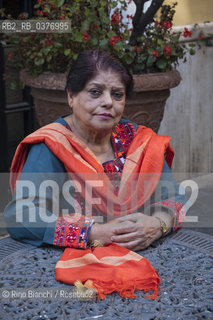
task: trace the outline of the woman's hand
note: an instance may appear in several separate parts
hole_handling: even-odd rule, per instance
[[[126,233],[130,233],[134,232],[135,228],[135,222],[126,220],[123,222],[118,219],[115,219],[110,222],[104,224],[100,224],[96,223],[92,226],[89,236],[89,243],[91,243],[95,240],[99,240],[104,243],[108,243],[112,242],[112,237],[117,235],[116,231],[120,230],[121,232],[125,227]]]
[[[113,234],[110,240],[115,243],[131,250],[136,251],[145,249],[154,241],[161,237],[162,233],[160,229],[160,224],[159,220],[152,216],[147,216],[141,213],[134,213],[117,219],[120,224],[117,225],[113,231],[114,235]]]

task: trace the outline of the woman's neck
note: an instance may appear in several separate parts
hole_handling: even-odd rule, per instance
[[[64,119],[69,125],[73,133],[83,141],[91,150],[97,157],[106,155],[107,158],[108,156],[114,154],[113,151],[110,138],[111,136],[111,132],[98,132],[91,130],[88,128],[87,132],[85,132],[85,128],[83,131],[79,126],[77,126],[73,120],[72,116],[69,116],[64,118]]]

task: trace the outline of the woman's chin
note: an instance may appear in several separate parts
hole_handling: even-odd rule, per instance
[[[107,131],[111,132],[113,128],[117,123],[116,121],[113,121],[113,119],[109,119],[105,120],[106,119],[100,119],[99,121],[95,121],[93,124],[93,128],[97,130],[98,131],[102,132],[104,131],[109,132]]]

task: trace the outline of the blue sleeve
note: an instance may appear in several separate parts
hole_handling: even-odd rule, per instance
[[[16,186],[12,199],[5,209],[4,214],[8,231],[13,238],[20,241],[38,246],[45,244],[82,249],[88,248],[88,239],[93,220],[75,212],[76,205],[76,201],[73,196],[74,185],[68,175],[63,164],[48,148],[45,144],[40,143],[32,146]]]
[[[52,216],[51,210],[53,191],[51,188],[46,188],[45,198],[43,201],[46,220],[42,218],[38,203],[43,200],[39,194],[39,187],[43,181],[54,181],[58,185],[58,189],[60,190],[66,178],[66,173],[63,165],[48,148],[44,143],[38,143],[40,144],[33,145],[30,150],[25,164],[11,201],[9,203],[5,209],[4,214],[8,231],[13,238],[21,241],[39,246],[43,243],[47,243],[52,244],[53,242],[56,220],[52,218],[52,222],[47,222],[48,218]],[[69,208],[70,212],[74,208]]]

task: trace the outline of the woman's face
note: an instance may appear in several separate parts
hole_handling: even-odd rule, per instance
[[[105,71],[101,71],[93,78],[88,81],[84,89],[80,92],[76,94],[69,93],[68,96],[69,105],[72,106],[73,111],[72,118],[76,128],[77,124],[79,129],[86,134],[88,130],[92,131],[101,132],[110,132],[114,126],[118,123],[121,117],[124,110],[126,93],[125,92],[125,87],[121,80],[120,75],[110,70]]]

